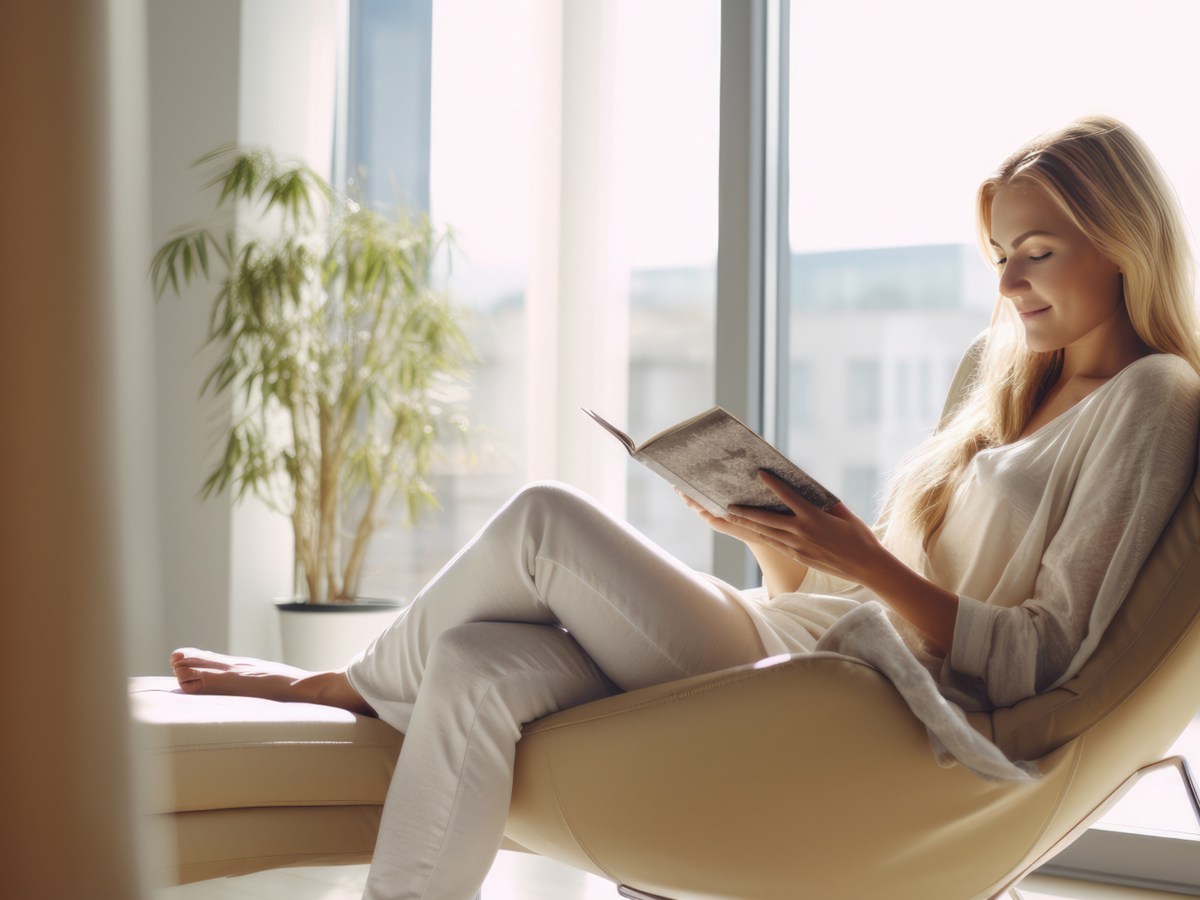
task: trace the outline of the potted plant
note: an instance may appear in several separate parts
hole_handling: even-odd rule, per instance
[[[281,160],[267,150],[226,146],[195,164],[215,170],[208,187],[219,185],[218,210],[234,203],[242,216],[252,215],[258,227],[213,228],[202,224],[177,231],[155,254],[150,271],[157,297],[198,279],[215,286],[208,337],[219,353],[200,393],[234,394],[241,400],[224,437],[224,453],[202,487],[203,497],[229,489],[239,500],[250,491],[290,518],[303,601],[285,609],[321,610],[372,608],[355,602],[368,545],[382,518],[398,506],[410,521],[437,503],[428,478],[441,438],[466,431],[466,418],[454,412],[471,352],[457,311],[431,283],[432,268],[449,241],[424,215],[405,214],[393,221],[339,193],[306,164]],[[295,665],[312,664],[289,650],[285,624],[285,653]]]

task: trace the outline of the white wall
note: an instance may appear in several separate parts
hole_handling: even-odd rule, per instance
[[[281,154],[297,157],[328,178],[332,168],[338,45],[342,19],[341,4],[335,0],[242,0],[238,94],[238,139],[241,144],[267,146]],[[279,630],[273,599],[292,595],[294,547],[290,522],[251,498],[232,509],[229,562],[229,647],[236,654],[279,658]],[[239,212],[239,222],[249,227],[254,225],[247,210]]]
[[[217,457],[214,442],[231,417],[228,405],[197,397],[212,355],[200,352],[208,322],[208,292],[195,286],[178,298],[168,294],[155,307],[155,400],[158,501],[165,640],[158,653],[164,667],[170,647],[186,644],[226,650],[229,625],[228,595],[231,528],[229,503],[219,501],[200,503],[198,491]],[[198,178],[187,168],[206,151],[237,138],[240,16],[240,0],[149,0],[148,11],[150,117],[151,240],[157,248],[176,227],[210,215],[216,200],[215,192],[197,192]]]
[[[211,216],[217,193],[199,190],[204,178],[188,166],[208,151],[227,142],[262,145],[302,158],[321,172],[331,168],[336,51],[343,4],[314,0],[148,0],[152,240],[157,248],[175,227]],[[194,645],[244,654],[276,656],[279,642],[272,601],[292,590],[292,549],[289,523],[254,500],[235,506],[227,496],[201,501],[198,490],[218,458],[224,432],[234,411],[232,398],[198,398],[200,387],[211,364],[211,351],[203,351],[213,290],[194,286],[178,298],[167,294],[155,308],[155,413],[165,638],[157,650],[163,668],[171,646]],[[225,228],[233,223],[232,213],[215,224]]]

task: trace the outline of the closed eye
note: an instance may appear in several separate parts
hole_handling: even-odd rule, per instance
[[[1037,262],[1043,261],[1051,256],[1053,252],[1049,251],[1045,253],[1037,256],[1028,257],[1030,261]],[[1007,262],[1007,257],[1001,258],[995,261],[995,265],[998,267],[1004,266]]]

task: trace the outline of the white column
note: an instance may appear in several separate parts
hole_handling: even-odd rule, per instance
[[[524,377],[526,397],[526,473],[528,480],[558,477],[557,387],[559,311],[559,284],[561,228],[563,62],[563,0],[543,0],[538,5],[539,34],[535,42],[541,51],[535,61],[539,74],[534,82],[542,89],[537,101],[540,127],[535,145],[537,177],[533,202],[534,220],[525,312],[525,333],[526,349]]]
[[[149,6],[151,113],[152,239],[157,248],[175,228],[204,218],[220,230],[235,224],[232,211],[214,220],[215,190],[201,191],[203,176],[188,166],[218,145],[234,142],[267,146],[281,153],[301,158],[326,175],[331,167],[338,45],[343,33],[343,3],[318,0],[214,0],[201,4],[171,0],[152,0]],[[199,389],[212,364],[212,349],[203,349],[215,287],[197,283],[177,297],[167,294],[155,309],[157,446],[166,638],[156,650],[163,671],[169,648],[186,643],[255,656],[278,656],[279,638],[273,598],[293,592],[291,523],[254,498],[236,505],[228,495],[201,500],[198,491],[218,459],[238,398],[199,396]],[[252,224],[248,212],[238,211],[242,224]]]
[[[541,471],[580,487],[621,515],[625,508],[626,459],[579,409],[590,406],[619,424],[627,414],[629,335],[629,268],[616,235],[614,130],[615,126],[615,6],[604,0],[573,0],[556,4],[547,21],[560,25],[557,90],[547,89],[545,194],[541,202],[543,218],[531,281],[529,316],[530,447],[541,447],[534,463]],[[548,75],[554,75],[555,61],[547,61]]]
[[[202,501],[198,491],[219,457],[219,439],[229,425],[232,404],[198,396],[200,387],[213,362],[212,352],[203,350],[214,291],[197,283],[177,297],[169,293],[153,308],[156,356],[154,375],[158,498],[165,637],[158,649],[159,665],[145,673],[167,672],[167,654],[172,646],[189,645],[228,649],[231,523],[231,503],[227,497]],[[215,0],[201,4],[166,0],[150,0],[148,8],[150,115],[151,235],[154,248],[162,244],[175,228],[206,217],[212,222],[217,192],[199,190],[201,178],[188,166],[216,146],[237,140],[240,21],[240,0]],[[215,226],[231,227],[234,217],[229,214]]]
[[[324,0],[257,0],[241,4],[238,98],[238,141],[244,145],[265,146],[286,157],[297,157],[327,178],[331,178],[338,58],[344,36],[343,3]],[[273,600],[294,594],[294,540],[290,520],[255,497],[248,497],[230,509],[228,646],[234,654],[279,658],[281,654],[279,623]],[[254,228],[255,214],[249,210],[238,210],[239,225]],[[243,411],[244,399],[233,397],[235,416]]]

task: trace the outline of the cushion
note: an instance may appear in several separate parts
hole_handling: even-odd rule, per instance
[[[161,798],[161,811],[178,812],[253,807],[379,805],[385,796],[403,736],[379,720],[320,705],[277,702],[253,698],[183,694],[171,677],[141,677],[130,679],[130,698],[134,720],[146,733],[150,751],[165,756],[171,773],[169,794]]]

